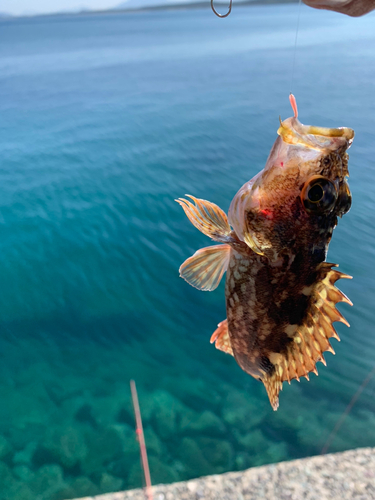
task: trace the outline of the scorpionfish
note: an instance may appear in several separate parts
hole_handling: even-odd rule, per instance
[[[193,225],[203,233],[221,244],[200,249],[180,266],[180,276],[193,286],[201,290],[214,291],[227,271],[225,289],[227,319],[221,322],[211,338],[217,348],[233,356],[244,371],[264,383],[272,408],[277,411],[283,381],[308,377],[310,372],[317,373],[316,365],[318,361],[326,364],[323,353],[327,351],[334,353],[329,340],[333,337],[340,340],[332,324],[335,320],[350,326],[335,306],[339,302],[352,303],[334,284],[339,278],[352,278],[338,271],[336,264],[326,262],[328,246],[338,219],[350,210],[351,194],[348,183],[348,150],[354,138],[354,130],[345,127],[329,128],[303,125],[299,120],[295,98],[291,94],[290,101],[295,115],[281,122],[277,138],[271,150],[264,169],[238,191],[230,205],[228,216],[215,204],[187,195],[190,199],[176,199]]]

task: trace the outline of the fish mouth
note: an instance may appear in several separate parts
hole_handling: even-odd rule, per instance
[[[282,121],[280,118],[280,126],[277,132],[285,143],[297,146],[303,146],[310,149],[328,153],[343,148],[348,149],[353,141],[354,135],[353,129],[347,127],[331,128],[305,125],[300,122],[297,117],[292,117]]]

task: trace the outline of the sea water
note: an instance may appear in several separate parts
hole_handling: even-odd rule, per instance
[[[224,21],[207,9],[107,15],[86,15],[7,19],[0,22],[0,361],[0,497],[8,500],[63,499],[143,486],[128,380],[137,381],[153,482],[170,482],[320,453],[334,426],[375,363],[375,233],[374,229],[375,197],[375,14],[358,19],[302,7],[296,50],[297,5],[234,8]],[[233,358],[215,349],[208,341],[218,322],[226,318],[223,284],[213,293],[200,293],[178,277],[178,266],[197,249],[211,243],[192,226],[174,199],[187,193],[210,200],[226,210],[237,190],[263,167],[276,135],[279,119],[292,115],[287,94],[295,92],[302,122],[315,125],[352,127],[357,132],[350,154],[350,181],[354,205],[335,230],[327,259],[355,278],[339,284],[355,304],[339,306],[352,326],[337,325],[342,342],[332,341],[337,356],[326,355],[328,366],[319,365],[319,377],[284,385],[278,412],[272,411],[263,385],[240,370]],[[366,387],[332,441],[328,451],[375,445],[375,379]],[[294,82],[291,74],[295,56]]]

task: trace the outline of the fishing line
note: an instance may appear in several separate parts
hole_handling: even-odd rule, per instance
[[[290,93],[294,92],[293,91],[294,76],[296,56],[297,44],[299,29],[300,20],[301,6],[302,2],[303,1],[299,0],[298,11],[297,24],[295,38],[294,50],[292,68],[292,75],[291,80]]]

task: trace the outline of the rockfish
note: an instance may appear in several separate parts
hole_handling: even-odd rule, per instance
[[[217,348],[233,356],[244,371],[264,383],[272,408],[277,410],[283,381],[308,377],[309,371],[317,374],[316,365],[319,360],[326,365],[323,355],[325,351],[333,352],[329,339],[333,337],[340,340],[332,324],[335,320],[350,326],[335,306],[339,302],[353,303],[334,285],[339,278],[352,278],[336,270],[337,265],[326,262],[328,246],[338,219],[350,210],[351,194],[348,183],[348,150],[354,138],[354,130],[345,127],[327,128],[303,125],[299,120],[295,98],[291,94],[290,99],[295,116],[280,122],[277,138],[272,148],[264,169],[238,191],[230,205],[228,216],[215,204],[187,195],[192,201],[181,198],[177,200],[194,226],[207,236],[221,244],[200,249],[180,266],[180,276],[193,286],[201,290],[214,290],[219,284],[223,274],[227,271],[225,288],[227,319],[221,322],[211,338]]]

